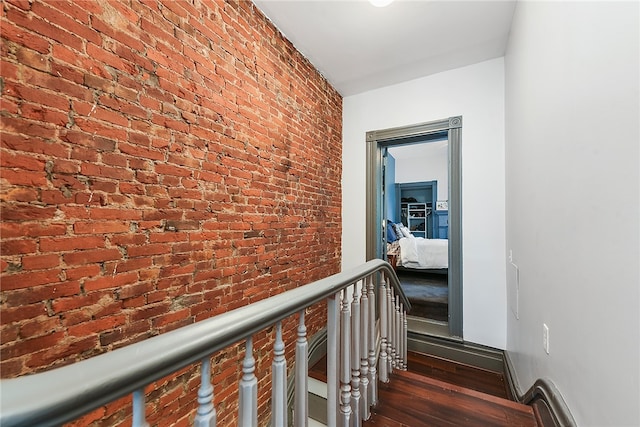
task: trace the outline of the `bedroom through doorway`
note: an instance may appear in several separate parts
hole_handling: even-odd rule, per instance
[[[442,138],[426,142],[394,145],[383,148],[383,185],[384,215],[386,226],[385,234],[387,259],[395,268],[402,287],[412,305],[409,315],[435,322],[448,323],[448,286],[448,139]]]
[[[409,332],[463,338],[461,201],[461,140],[462,118],[458,116],[441,120],[395,128],[367,131],[367,213],[366,217],[367,259],[381,258],[390,262],[398,274],[404,290],[412,304],[408,319]]]

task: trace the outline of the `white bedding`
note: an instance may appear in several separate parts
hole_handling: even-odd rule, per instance
[[[421,269],[441,269],[448,268],[448,239],[427,239],[420,237],[412,237],[404,237],[399,240],[400,250],[400,259],[398,265],[408,268]]]

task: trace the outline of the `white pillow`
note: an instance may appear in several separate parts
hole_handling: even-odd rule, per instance
[[[401,226],[400,229],[404,237],[408,237],[406,238],[412,237],[412,234],[411,234],[409,229],[405,226]]]

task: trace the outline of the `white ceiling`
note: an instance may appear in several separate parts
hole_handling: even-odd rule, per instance
[[[328,80],[343,97],[499,57],[504,55],[516,0],[485,1],[481,0],[462,1],[452,0],[396,0],[388,6],[379,9],[365,0],[253,0],[256,5],[294,45]]]

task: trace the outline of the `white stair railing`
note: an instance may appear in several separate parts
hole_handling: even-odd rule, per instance
[[[90,411],[128,394],[132,394],[132,426],[148,427],[145,417],[145,386],[194,363],[200,363],[201,383],[196,396],[194,427],[215,427],[217,415],[213,402],[215,384],[211,382],[211,355],[240,341],[245,340],[245,353],[238,395],[238,425],[254,427],[258,425],[258,383],[255,373],[253,334],[275,325],[272,371],[272,397],[271,418],[273,427],[287,426],[286,377],[285,346],[282,337],[282,320],[298,312],[295,370],[294,421],[296,427],[307,426],[308,408],[308,348],[305,309],[321,301],[327,300],[327,379],[328,383],[327,414],[328,426],[357,427],[370,416],[370,407],[378,402],[376,361],[377,339],[380,333],[380,380],[387,382],[393,369],[406,369],[406,315],[404,310],[409,304],[390,265],[380,260],[372,260],[358,267],[232,311],[114,351],[64,367],[33,375],[1,381],[0,423],[3,427],[20,426],[55,426],[71,421]],[[380,328],[376,328],[376,306],[379,310]]]

